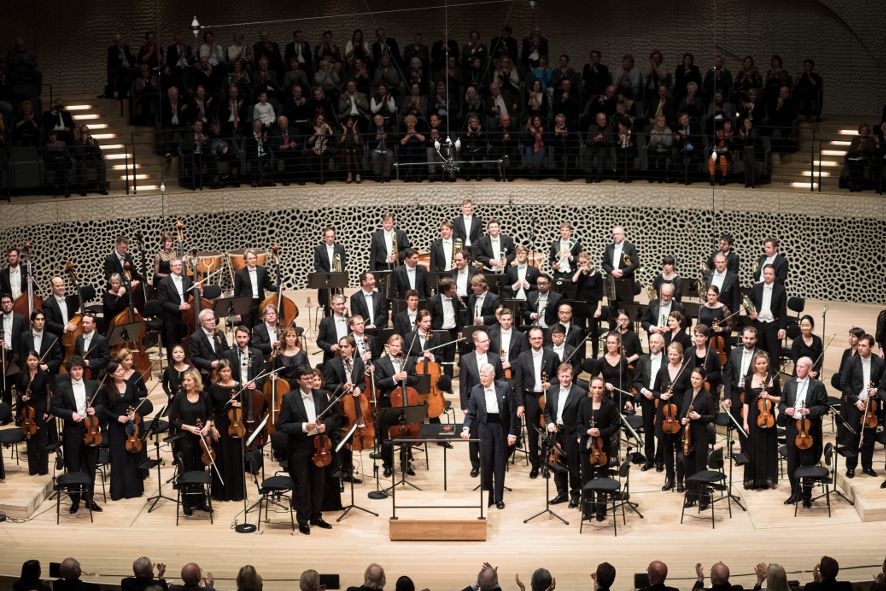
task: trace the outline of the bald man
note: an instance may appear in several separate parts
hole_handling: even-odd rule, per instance
[[[730,571],[727,565],[720,560],[711,567],[710,578],[711,582],[710,591],[742,591],[743,587],[739,585],[732,585],[729,581]],[[696,569],[697,579],[693,586],[693,591],[698,591],[705,589],[704,584],[704,572],[701,564],[697,562]]]
[[[664,562],[656,560],[650,563],[647,569],[647,576],[648,584],[644,591],[679,591],[675,588],[664,585],[668,574],[668,567]]]

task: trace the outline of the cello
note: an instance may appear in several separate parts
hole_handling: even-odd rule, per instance
[[[29,241],[24,241],[21,250],[22,260],[26,265],[24,274],[27,284],[27,291],[22,293],[13,303],[13,311],[18,314],[24,317],[30,327],[31,315],[35,310],[43,308],[43,300],[35,292],[35,286],[32,271],[32,267],[30,254],[31,244]]]
[[[259,305],[259,309],[263,311],[266,306],[270,304],[274,305],[278,313],[278,321],[282,326],[287,328],[292,326],[299,313],[298,309],[294,301],[288,298],[283,295],[282,277],[280,268],[279,255],[281,249],[280,244],[274,243],[271,248],[275,266],[275,280],[277,287],[277,292],[270,295],[263,300]]]
[[[82,321],[83,302],[78,279],[75,271],[77,266],[70,259],[65,265],[65,273],[74,286],[77,300],[77,308],[74,314],[69,316],[68,324],[76,325],[74,331],[65,331],[62,336],[62,344],[65,351],[65,355],[62,366],[64,366],[70,359],[74,352],[77,339],[83,332]]]
[[[394,389],[390,395],[391,408],[399,407],[416,406],[423,404],[421,396],[415,388],[408,386],[404,380],[399,387]],[[391,439],[414,438],[418,438],[420,429],[420,423],[406,423],[402,418],[400,424],[389,427],[389,436]],[[406,358],[404,355],[401,359],[401,367],[405,368],[406,362]]]
[[[365,391],[361,390],[359,396],[342,396],[341,403],[343,413],[347,420],[347,424],[341,429],[346,434],[356,425],[356,430],[350,444],[350,449],[355,452],[372,447],[374,443],[375,431],[371,420],[372,416],[370,405]],[[349,379],[353,369],[350,359],[343,358],[344,366]],[[368,374],[364,379],[369,379],[374,390],[374,382]],[[366,417],[371,418],[367,425]],[[349,391],[354,391],[352,385]]]
[[[269,379],[263,386],[263,391],[265,398],[268,403],[270,416],[265,428],[268,434],[270,435],[276,432],[276,424],[284,396],[289,393],[291,389],[287,380],[278,378],[277,374],[272,374]],[[279,354],[279,347],[273,348],[269,363],[272,368],[276,359]]]
[[[430,388],[425,399],[427,406],[427,418],[436,418],[440,416],[445,409],[445,399],[442,392],[438,387],[438,382],[442,374],[442,368],[440,364],[425,357],[416,366],[416,375],[428,375],[430,378]]]
[[[136,310],[133,299],[132,278],[130,264],[127,260],[124,264],[123,278],[127,283],[128,307],[110,320],[108,327],[110,333],[114,328],[136,323],[139,323],[141,328],[136,335],[125,334],[129,339],[124,343],[114,346],[111,352],[115,353],[124,347],[131,352],[133,359],[133,366],[146,384],[151,375],[152,363],[144,348],[144,328],[147,322]]]

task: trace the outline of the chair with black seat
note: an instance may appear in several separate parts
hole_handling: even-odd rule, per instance
[[[141,311],[143,316],[146,320],[146,325],[145,338],[150,334],[155,336],[157,343],[160,360],[160,370],[163,371],[163,361],[165,358],[163,351],[162,339],[161,337],[163,329],[162,312],[162,303],[158,300],[147,300],[144,305]]]
[[[182,504],[183,496],[194,495],[204,495],[210,509],[209,513],[210,523],[213,524],[213,515],[211,489],[212,478],[209,470],[201,470],[183,471],[180,462],[176,461],[176,476],[174,481],[174,485],[177,491],[176,504],[176,526],[179,526],[180,512]],[[190,489],[201,487],[203,491],[197,492]]]
[[[4,448],[12,448],[11,459],[15,459],[17,465],[19,465],[20,455],[18,452],[18,444],[26,440],[24,432],[21,428],[14,427],[12,428],[0,430],[0,445]],[[12,413],[10,405],[4,402],[0,402],[0,425],[6,424],[12,422]],[[0,448],[0,453],[2,453],[2,448]]]
[[[789,311],[797,313],[796,314],[795,318],[799,321],[800,318],[805,309],[805,298],[797,296],[792,296],[787,298],[786,306]]]
[[[626,506],[633,511],[641,518],[645,517],[638,511],[636,503],[630,501],[630,470],[634,457],[634,453],[629,453],[619,466],[617,474],[618,478],[604,477],[592,479],[582,486],[582,516],[580,522],[580,535],[583,530],[583,525],[585,521],[591,522],[592,509],[596,492],[608,498],[606,502],[611,510],[612,522],[615,537],[617,537],[617,509],[621,507],[623,525],[626,525]]]
[[[822,486],[824,492],[810,499],[811,503],[825,496],[828,512],[828,517],[831,518],[830,490],[830,486],[836,482],[836,463],[834,460],[835,449],[833,443],[827,443],[824,448],[823,453],[823,457],[824,465],[806,466],[797,467],[795,474],[797,481],[798,490],[802,490],[806,487],[811,487],[817,484]],[[800,495],[795,497],[794,510],[795,517],[797,516],[800,503]]]
[[[292,532],[296,531],[295,526],[292,497],[295,485],[291,477],[284,471],[288,468],[281,462],[282,470],[277,472],[272,476],[263,479],[260,484],[256,481],[257,486],[260,497],[257,502],[258,510],[257,526],[260,531],[262,520],[262,510],[264,506],[265,522],[270,524],[269,515],[269,506],[272,504],[283,509],[287,509],[290,515]],[[287,457],[288,436],[284,433],[275,432],[270,437],[272,452],[276,457]],[[286,506],[281,503],[285,498]]]
[[[87,473],[79,472],[70,472],[58,477],[55,482],[57,523],[60,524],[60,515],[61,499],[64,494],[70,498],[75,494],[82,498],[88,495],[91,481]],[[93,521],[92,503],[86,503],[90,516],[90,521]]]
[[[681,524],[683,523],[686,505],[690,494],[696,494],[696,491],[701,490],[699,499],[704,498],[707,494],[711,516],[712,528],[715,528],[715,506],[717,502],[726,500],[730,519],[732,518],[731,497],[727,480],[727,476],[724,471],[724,449],[720,447],[709,453],[707,464],[709,469],[697,472],[686,479],[686,492],[684,496],[683,508],[681,512]]]

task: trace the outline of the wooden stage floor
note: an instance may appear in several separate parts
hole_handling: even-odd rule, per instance
[[[609,561],[619,570],[615,589],[632,589],[633,573],[643,572],[651,559],[662,559],[669,565],[671,585],[688,590],[694,580],[694,563],[701,562],[706,568],[722,558],[733,569],[733,581],[752,588],[753,565],[761,561],[781,563],[800,582],[811,580],[811,569],[823,553],[836,557],[845,571],[840,578],[867,581],[886,555],[886,492],[878,487],[886,476],[884,448],[878,445],[873,465],[881,476],[876,479],[861,475],[848,482],[840,475],[838,484],[859,502],[854,507],[832,494],[832,517],[828,518],[823,499],[794,518],[793,508],[782,505],[789,492],[786,478],[772,491],[743,491],[740,468],[735,469],[734,493],[740,496],[748,511],[733,505],[732,518],[718,505],[715,530],[708,515],[679,524],[682,495],[662,492],[663,474],[631,469],[631,490],[644,518],[629,513],[616,539],[609,520],[589,526],[579,535],[579,512],[562,504],[553,507],[570,525],[544,515],[525,525],[524,520],[545,508],[545,480],[529,480],[527,466],[519,461],[509,469],[504,511],[492,508],[488,516],[488,539],[484,542],[390,542],[387,534],[392,500],[370,500],[366,494],[375,488],[368,452],[354,455],[365,481],[354,488],[356,504],[381,514],[377,518],[356,509],[336,524],[337,512],[323,515],[335,527],[329,531],[313,528],[311,536],[291,535],[287,513],[271,513],[273,524],[263,525],[261,533],[238,534],[231,528],[243,503],[217,503],[214,526],[202,512],[175,525],[175,503],[162,501],[155,512],[147,513],[146,498],[157,489],[156,470],[145,483],[146,495],[142,498],[103,503],[92,525],[86,511],[70,516],[63,501],[60,526],[55,524],[55,501],[42,500],[28,521],[0,523],[0,574],[16,575],[25,559],[38,558],[45,564],[72,555],[80,560],[87,579],[114,584],[130,573],[132,559],[143,554],[168,565],[171,582],[184,562],[195,561],[215,575],[217,588],[234,589],[237,569],[244,564],[255,564],[269,591],[296,589],[299,572],[308,568],[341,575],[343,587],[361,584],[364,567],[375,560],[385,567],[389,589],[400,574],[410,574],[419,589],[460,589],[473,582],[482,561],[498,565],[502,587],[512,589],[515,572],[526,582],[535,568],[543,565],[555,575],[558,589],[593,588],[589,576],[598,562]],[[480,495],[471,491],[480,481],[470,478],[466,449],[458,444],[448,452],[448,492],[443,492],[443,449],[431,445],[429,471],[418,453],[414,481],[423,491],[398,490],[397,501],[406,504],[476,504]],[[825,378],[829,380],[846,342],[846,329],[857,324],[872,332],[879,307],[832,302],[827,317],[827,333],[837,335],[825,361]],[[13,516],[44,496],[47,481],[28,477],[24,460],[19,468],[4,449],[7,478],[0,486],[0,509]],[[475,519],[478,510],[397,510],[397,516],[406,519]],[[807,301],[807,311],[816,318],[820,333],[822,302]],[[301,323],[307,323],[306,291],[293,294],[302,312]],[[172,475],[169,450],[164,449],[163,481]],[[162,392],[157,385],[150,396],[162,403]],[[251,504],[257,497],[251,478],[248,484]],[[829,424],[825,425],[826,438],[833,438]],[[173,497],[171,485],[164,485],[164,492]],[[341,500],[349,502],[348,486]]]

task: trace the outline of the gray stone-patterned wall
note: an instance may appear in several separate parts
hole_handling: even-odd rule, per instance
[[[734,73],[742,56],[752,54],[764,75],[772,53],[781,54],[790,73],[800,72],[803,58],[813,57],[826,82],[825,112],[875,118],[886,99],[886,77],[878,76],[886,62],[886,40],[882,33],[886,15],[880,0],[669,0],[635,0],[629,3],[606,0],[538,0],[535,18],[551,42],[551,54],[568,53],[579,72],[591,48],[602,50],[605,64],[617,66],[623,53],[633,53],[644,70],[649,53],[656,48],[664,52],[666,68],[672,73],[685,51],[695,52],[698,65],[709,67],[716,52],[724,52]],[[145,30],[159,30],[164,46],[171,41],[173,30],[187,31],[194,14],[205,26],[284,19],[308,19],[268,25],[272,38],[283,46],[296,28],[309,31],[308,40],[317,44],[322,29],[331,29],[342,49],[354,28],[362,28],[368,38],[379,23],[404,46],[420,30],[429,44],[439,36],[445,22],[443,9],[401,12],[397,10],[441,6],[444,0],[366,0],[326,0],[309,4],[280,1],[246,2],[240,0],[150,1],[72,0],[46,0],[16,4],[14,10],[4,11],[4,25],[0,31],[0,46],[5,52],[15,35],[23,35],[37,54],[47,79],[60,94],[91,94],[101,92],[105,78],[105,51],[114,32],[121,31],[136,52]],[[484,42],[496,35],[508,15],[518,40],[527,34],[532,20],[528,0],[449,9],[450,35],[463,44],[470,29],[478,29]],[[240,27],[249,42],[256,41],[260,25]],[[219,40],[227,46],[235,29],[218,29]],[[374,16],[354,16],[367,11],[394,11]]]
[[[283,274],[287,287],[303,288],[312,265],[313,247],[319,243],[323,227],[332,223],[349,254],[353,286],[358,273],[367,267],[369,236],[385,211],[392,211],[417,247],[424,250],[437,235],[440,221],[458,214],[461,198],[471,195],[481,218],[498,217],[505,231],[518,242],[543,252],[557,235],[561,219],[574,222],[577,237],[598,262],[613,225],[624,225],[629,239],[639,247],[644,284],[657,272],[663,254],[676,256],[680,274],[694,279],[722,231],[734,234],[742,261],[742,281],[747,285],[764,237],[777,235],[790,262],[789,294],[817,298],[872,303],[886,303],[886,259],[881,240],[886,234],[886,215],[877,196],[859,197],[851,204],[844,195],[793,192],[687,189],[642,183],[629,186],[544,183],[425,185],[416,186],[367,184],[358,185],[174,194],[163,200],[155,194],[132,197],[59,200],[54,202],[6,205],[0,222],[4,246],[32,241],[36,275],[45,291],[51,276],[60,272],[68,258],[77,262],[84,281],[100,287],[103,262],[118,234],[145,233],[149,266],[163,231],[171,231],[177,218],[185,223],[186,250],[225,251],[254,247],[267,249],[274,242],[282,245]],[[221,283],[229,283],[226,272]]]

